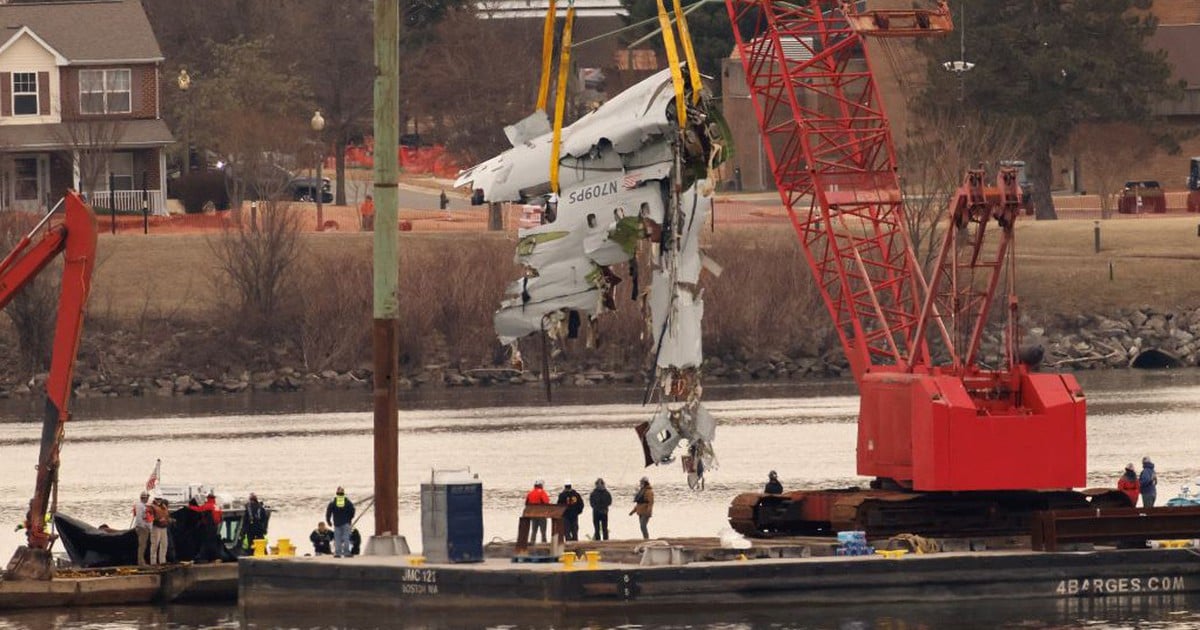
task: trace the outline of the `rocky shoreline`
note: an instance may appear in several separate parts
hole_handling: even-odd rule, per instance
[[[1200,309],[1174,312],[1146,307],[1125,312],[1062,317],[1056,322],[1026,327],[1025,346],[1042,346],[1043,358],[1040,368],[1044,371],[1069,371],[1107,369],[1191,367],[1200,364]],[[107,369],[99,369],[84,359],[77,370],[74,394],[79,398],[111,397],[225,395],[256,391],[290,392],[304,390],[371,389],[372,375],[370,368],[329,369],[313,372],[288,364],[269,369],[225,371],[218,375],[198,369],[164,369],[155,376],[114,376],[119,372],[153,371],[153,366],[144,363],[115,370],[110,356]],[[724,355],[706,357],[703,377],[710,383],[795,380],[810,378],[835,378],[849,375],[848,365],[840,350],[829,349],[821,356],[787,356],[777,353],[762,357]],[[523,371],[503,366],[471,367],[434,364],[406,370],[398,382],[401,389],[432,387],[492,387],[539,386],[543,378],[537,366]],[[582,387],[605,384],[647,383],[648,372],[608,369],[562,361],[554,364],[550,381],[560,385]],[[0,385],[0,398],[28,396],[42,389],[46,374],[37,375],[27,383]],[[985,366],[998,366],[1002,361],[998,335],[988,335],[980,355]],[[108,353],[119,358],[124,354],[117,341],[108,339]],[[280,364],[288,361],[287,353],[278,353]]]

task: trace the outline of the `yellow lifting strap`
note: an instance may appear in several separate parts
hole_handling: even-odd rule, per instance
[[[542,69],[538,93],[537,110],[545,112],[547,105],[552,64],[554,29],[556,18],[556,0],[548,0],[548,7],[544,22],[543,35],[542,62]]]
[[[684,100],[684,84],[680,66],[679,57],[670,18],[665,8],[663,0],[657,0],[659,21],[665,48],[671,73],[675,96],[678,124],[681,129],[686,125],[686,104]]]
[[[701,97],[701,78],[692,40],[687,25],[687,18],[682,8],[682,0],[673,0],[676,19],[678,24],[679,36],[685,53],[689,74],[689,82],[692,90],[691,99],[692,104],[698,104]]]
[[[559,60],[555,112],[552,137],[550,173],[550,191],[556,194],[559,192],[559,156],[567,90],[568,74],[570,67],[570,55],[575,9],[571,1],[568,6],[562,40],[562,45]]]

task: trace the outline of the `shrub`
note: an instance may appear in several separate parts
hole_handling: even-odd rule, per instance
[[[218,283],[232,289],[243,331],[271,342],[283,339],[292,328],[298,294],[296,290],[297,261],[304,253],[300,238],[300,216],[286,204],[270,201],[264,203],[260,219],[261,227],[241,226],[226,227],[220,236],[210,241],[210,246],[217,260],[219,270]]]
[[[224,173],[220,171],[201,171],[182,175],[172,182],[173,196],[179,199],[187,213],[199,213],[204,211],[206,205],[211,202],[215,210],[229,210],[229,200]]]
[[[300,278],[298,284],[300,300],[299,339],[300,350],[306,369],[315,372],[332,369],[353,367],[370,358],[372,321],[372,271],[370,258],[360,252],[350,251],[324,256],[313,256],[304,258],[298,271]]]

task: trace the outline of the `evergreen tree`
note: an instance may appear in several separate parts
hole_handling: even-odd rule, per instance
[[[976,66],[960,77],[943,69],[942,62],[959,59],[960,38],[955,36],[923,44],[929,63],[929,85],[919,99],[919,108],[927,115],[939,112],[996,121],[1015,122],[1030,133],[1028,168],[1038,219],[1056,219],[1051,196],[1051,152],[1064,144],[1079,125],[1086,122],[1127,122],[1149,127],[1153,120],[1152,105],[1164,99],[1179,98],[1183,87],[1170,81],[1171,70],[1165,52],[1148,50],[1145,43],[1158,25],[1153,16],[1134,9],[1145,9],[1151,3],[1145,0],[960,0],[952,3],[957,28],[965,28],[965,58]],[[983,160],[1011,156],[978,156]]]

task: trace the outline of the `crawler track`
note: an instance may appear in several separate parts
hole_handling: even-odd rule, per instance
[[[759,537],[827,534],[847,530],[862,530],[872,537],[884,537],[904,533],[914,533],[930,536],[1004,536],[1029,534],[1032,515],[1038,511],[1100,507],[1128,507],[1127,499],[1119,491],[1104,489],[1081,491],[1022,491],[921,493],[887,490],[853,489],[798,491],[777,495],[746,493],[734,498],[728,512],[729,522],[734,529],[747,536]]]

